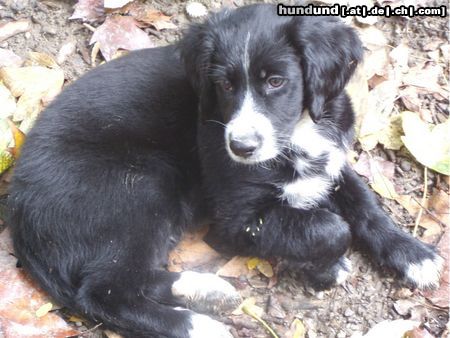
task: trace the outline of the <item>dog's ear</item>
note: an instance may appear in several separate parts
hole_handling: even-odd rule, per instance
[[[293,18],[288,29],[289,39],[299,53],[304,76],[306,106],[309,110],[312,119],[316,122],[321,118],[326,103],[338,95],[344,88],[363,56],[363,51],[361,41],[353,29],[345,24],[339,19],[331,17],[311,17],[303,16]]]
[[[191,25],[180,42],[179,46],[187,77],[197,94],[199,99],[199,110],[200,120],[204,121],[214,108],[215,96],[215,92],[212,84],[208,77],[208,72],[210,68],[211,59],[214,49],[214,40],[211,32],[211,28],[208,21],[204,23]]]

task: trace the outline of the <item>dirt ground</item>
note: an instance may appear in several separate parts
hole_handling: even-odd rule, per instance
[[[369,259],[353,251],[349,255],[353,264],[353,273],[344,285],[319,294],[306,288],[298,278],[285,271],[278,274],[278,284],[268,289],[268,279],[262,275],[231,280],[243,297],[255,296],[257,305],[265,309],[264,318],[281,337],[287,337],[290,325],[295,317],[301,319],[307,329],[307,337],[337,337],[341,338],[364,333],[375,324],[387,319],[410,318],[424,322],[427,329],[436,337],[441,337],[449,318],[448,310],[440,309],[428,303],[420,293],[403,287],[387,272],[376,269]],[[1,43],[0,47],[10,49],[20,56],[26,56],[27,52],[36,51],[56,55],[63,44],[71,41],[76,43],[76,49],[62,65],[67,84],[91,69],[89,39],[93,33],[87,27],[77,20],[69,20],[75,1],[0,0],[0,19],[4,20],[31,19],[33,25],[31,31],[17,35]],[[418,18],[409,20],[402,18],[383,20],[376,25],[387,34],[391,45],[397,45],[399,41],[406,40],[419,58],[423,56],[423,46],[432,38],[438,38],[448,42],[448,18]],[[404,193],[416,194],[419,199],[422,193],[422,167],[402,151],[386,151],[378,147],[373,153],[396,163],[395,184],[402,188]],[[189,21],[185,13],[185,3],[177,1],[153,1],[155,8],[172,17],[172,20],[180,29],[161,31],[147,30],[156,46],[175,42],[179,37],[181,30]],[[257,322],[241,317],[221,318],[233,328],[233,334],[237,337],[269,337]],[[398,224],[408,231],[415,220],[401,207],[392,201],[382,199],[382,204]],[[439,114],[448,118],[448,107],[436,104],[431,96],[423,96],[429,106],[435,106]],[[438,175],[430,171],[428,184],[430,192],[434,186],[445,184]],[[407,299],[413,302],[414,306],[403,312],[393,305],[400,299]],[[99,337],[105,334],[101,329],[94,329],[82,336]],[[216,9],[223,5],[221,1],[202,1],[211,9]],[[5,195],[0,198],[0,215],[4,207]],[[233,1],[237,5],[241,5],[249,1]],[[83,324],[78,323],[82,329],[90,329]],[[61,311],[61,315],[67,319],[67,314]],[[102,60],[98,56],[97,63]],[[232,1],[222,1],[226,4]]]

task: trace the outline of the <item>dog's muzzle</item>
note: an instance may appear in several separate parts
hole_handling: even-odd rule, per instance
[[[229,139],[229,146],[232,152],[237,156],[244,158],[248,158],[252,156],[255,152],[261,148],[262,142],[262,136],[255,132],[254,134],[242,136],[234,137],[233,134],[230,134]]]

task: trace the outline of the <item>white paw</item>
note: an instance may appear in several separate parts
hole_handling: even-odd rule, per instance
[[[226,281],[215,275],[210,273],[201,273],[189,271],[181,272],[181,275],[179,279],[173,283],[171,290],[173,295],[186,301],[187,305],[199,312],[219,312],[232,310],[239,305],[241,299],[240,296],[232,285]]]
[[[206,315],[196,314],[192,314],[191,319],[192,329],[189,330],[189,337],[192,338],[233,338],[233,337],[226,326],[220,322],[212,319]]]
[[[347,279],[350,274],[352,270],[352,266],[351,262],[348,258],[344,257],[340,262],[341,267],[340,268],[337,273],[336,278],[336,284],[339,285],[343,283]]]
[[[435,288],[439,286],[440,274],[442,270],[444,261],[442,257],[435,255],[434,259],[425,259],[418,263],[409,264],[406,274],[406,278],[416,286],[422,289],[431,288]]]

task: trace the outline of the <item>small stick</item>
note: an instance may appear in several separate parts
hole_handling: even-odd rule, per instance
[[[267,331],[271,334],[273,338],[279,338],[279,337],[268,324],[253,311],[252,311],[250,307],[246,306],[243,306],[242,309],[243,312],[252,317],[264,326]]]
[[[428,171],[427,167],[425,165],[424,170],[424,187],[423,194],[421,202],[422,205],[425,205],[427,195],[428,187],[427,181]],[[413,236],[416,237],[417,235],[417,231],[423,212],[423,208],[420,208],[416,219],[414,228],[413,232]]]
[[[96,28],[95,28],[89,24],[87,23],[83,23],[84,28],[85,27],[92,32],[95,32],[96,30]]]

